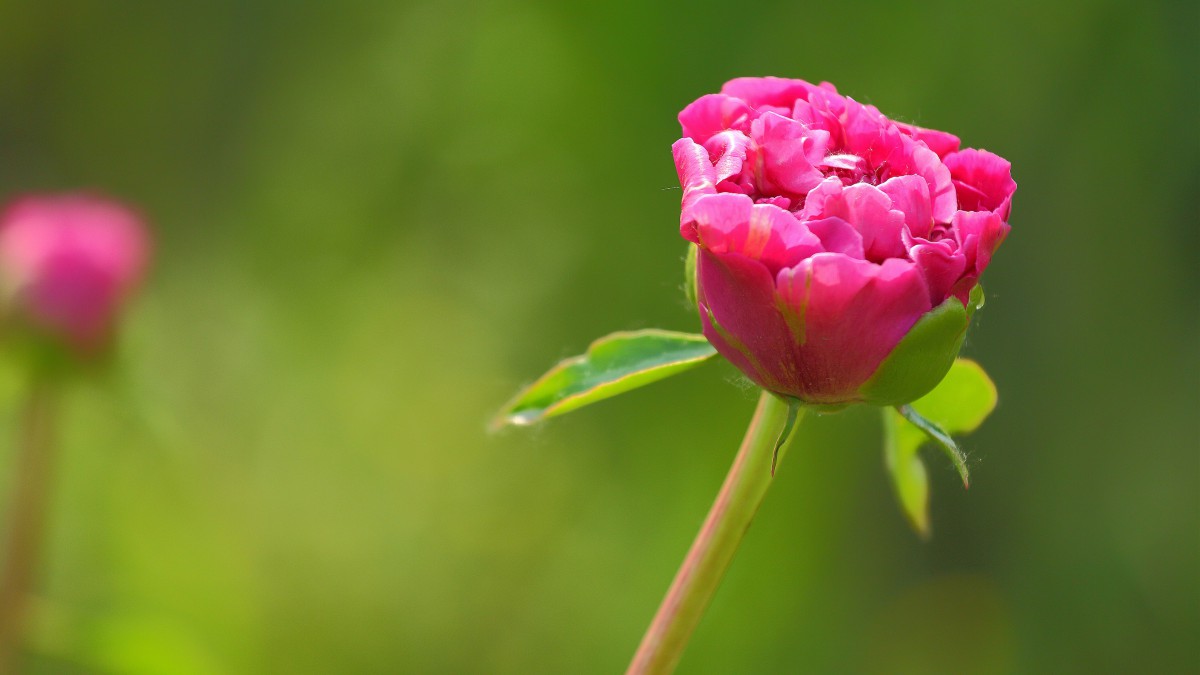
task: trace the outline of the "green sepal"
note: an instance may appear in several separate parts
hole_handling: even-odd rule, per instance
[[[645,385],[691,368],[714,356],[716,352],[703,335],[653,329],[614,333],[594,341],[584,354],[561,361],[540,378],[520,392],[502,408],[491,424],[493,431],[507,425],[529,425]]]
[[[918,450],[924,443],[932,441],[948,455],[966,486],[969,480],[965,458],[950,434],[966,434],[976,429],[994,409],[997,401],[997,392],[995,386],[981,366],[972,360],[959,358],[953,364],[946,377],[927,395],[899,409],[882,408],[885,436],[884,443],[885,461],[899,502],[908,520],[922,537],[928,537],[930,532],[928,509],[928,478]]]
[[[774,476],[778,462],[781,448],[789,441],[796,424],[803,402],[796,398],[779,396],[788,404],[788,414],[784,426],[779,435],[774,446],[771,467],[771,475]]]
[[[982,287],[977,284],[972,290],[966,306],[953,296],[923,316],[900,341],[871,377],[859,390],[862,400],[870,404],[892,406],[909,403],[931,391],[946,376],[961,348],[973,314],[984,302]]]
[[[696,307],[698,301],[697,282],[697,274],[696,276],[698,253],[698,246],[693,243],[689,245],[685,261],[685,285],[684,289],[689,304],[692,308]]]

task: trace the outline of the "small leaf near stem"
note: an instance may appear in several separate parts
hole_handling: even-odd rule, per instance
[[[613,333],[597,340],[590,345],[585,354],[563,360],[518,394],[503,407],[491,424],[493,432],[507,425],[529,425],[543,420],[648,384],[699,365],[717,353],[702,335],[653,329],[637,331]]]
[[[918,451],[923,444],[932,440],[948,454],[966,485],[969,478],[964,457],[949,434],[964,434],[975,430],[994,409],[997,401],[996,388],[982,368],[975,362],[963,357],[955,361],[947,375],[934,390],[910,404],[896,408],[882,408],[884,427],[884,456],[894,489],[904,513],[917,532],[924,538],[928,538],[930,531],[928,508],[929,489],[927,472]],[[952,444],[947,448],[946,439]]]
[[[792,408],[798,416],[801,409],[764,390],[739,451],[720,491],[631,662],[625,675],[665,675],[673,671],[732,559],[772,480],[771,467],[778,449],[780,460],[787,446],[777,446]]]
[[[903,418],[892,408],[880,408],[883,417],[885,463],[902,510],[913,528],[922,539],[930,539],[931,527],[928,508],[929,498],[928,476],[922,459],[917,452],[921,442],[907,437],[908,426]]]

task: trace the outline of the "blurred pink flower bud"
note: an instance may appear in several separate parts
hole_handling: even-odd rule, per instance
[[[839,95],[833,85],[775,78],[743,78],[728,82],[719,94],[703,96],[679,113],[683,136],[672,148],[682,188],[681,235],[699,247],[695,271],[696,293],[705,335],[717,350],[763,388],[810,403],[836,405],[860,402],[892,405],[910,402],[932,389],[951,366],[979,297],[972,298],[979,278],[1009,231],[1008,218],[1015,186],[1007,160],[983,150],[961,149],[955,135],[891,121],[875,108]]]
[[[0,286],[7,318],[29,327],[37,333],[62,342],[78,354],[89,355],[100,351],[110,340],[122,304],[140,282],[146,266],[150,243],[140,217],[124,205],[93,195],[73,194],[57,196],[27,196],[13,201],[0,215]]]

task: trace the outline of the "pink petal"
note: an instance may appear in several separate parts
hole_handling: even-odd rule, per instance
[[[841,96],[831,86],[827,88],[820,88],[811,92],[807,100],[798,100],[793,104],[792,118],[812,129],[823,129],[831,134],[829,145],[831,151],[841,152],[847,149],[843,129],[845,114],[849,100]]]
[[[825,179],[807,194],[805,204],[800,213],[800,217],[805,220],[812,220],[826,217],[826,202],[835,197],[839,197],[844,189],[843,183],[836,176]]]
[[[1011,164],[1006,160],[988,151],[969,148],[946,156],[945,163],[950,172],[958,192],[958,198],[961,209],[971,211],[996,211],[1002,220],[1008,220],[1012,196],[1017,186],[1011,175]]]
[[[821,130],[811,130],[795,121],[773,113],[766,113],[752,122],[751,134],[756,146],[752,151],[753,159],[761,169],[760,182],[763,192],[785,192],[803,196],[823,179],[822,173],[813,165],[824,157],[829,134]]]
[[[858,130],[846,130],[847,150],[851,153],[864,157],[868,165],[884,175],[920,175],[929,185],[930,208],[935,222],[949,222],[958,206],[949,170],[935,152],[903,133],[888,120],[881,117],[882,123],[869,116],[874,108],[860,106],[847,109],[856,116]]]
[[[719,255],[701,248],[697,262],[698,300],[704,335],[719,353],[730,361],[758,385],[776,392],[793,394],[797,390],[795,354],[795,340],[778,307],[772,275],[763,264],[736,254]]]
[[[849,223],[861,234],[866,259],[880,261],[888,258],[904,256],[905,252],[901,236],[905,215],[901,212],[892,209],[891,199],[877,187],[863,183],[842,187],[827,180],[810,194],[804,210],[805,216],[810,219],[837,217]]]
[[[743,168],[751,141],[746,135],[739,131],[729,130],[718,133],[704,143],[715,172],[715,182],[719,183],[742,173]]]
[[[932,208],[928,183],[920,176],[907,175],[892,177],[880,185],[879,189],[891,199],[892,208],[903,213],[905,224],[913,236],[926,237],[933,226]]]
[[[710,94],[701,97],[683,109],[678,116],[685,137],[689,137],[698,143],[703,144],[715,134],[734,127],[747,119],[752,111],[746,103],[736,98],[719,94]]]
[[[931,306],[938,306],[950,296],[953,288],[963,275],[966,268],[966,257],[958,251],[958,247],[952,239],[933,242],[917,239],[909,249],[909,255],[916,264],[924,277],[929,290]],[[965,305],[968,297],[958,297]]]
[[[863,105],[851,99],[846,99],[846,106],[841,118],[845,148],[851,153],[870,159],[880,146],[896,142],[890,138],[899,135],[890,121],[873,106]]]
[[[803,100],[818,87],[802,80],[773,77],[751,78],[751,77],[731,79],[722,88],[721,93],[743,100],[755,108],[766,106],[784,108],[790,111],[796,100]]]
[[[760,197],[754,201],[758,204],[769,204],[785,210],[790,211],[791,205],[791,201],[789,198],[781,196],[774,197]]]
[[[931,306],[925,283],[914,262],[892,259],[881,265],[836,254],[822,253],[805,260],[795,267],[781,271],[777,278],[777,289],[786,311],[796,316],[792,323],[803,327],[803,338],[794,361],[800,369],[795,378],[801,388],[800,397],[809,402],[836,403],[855,401],[857,389],[870,378],[880,364],[915,323]]]
[[[840,253],[856,259],[864,259],[863,239],[861,234],[851,225],[841,218],[831,217],[822,219],[805,222],[809,230],[818,237],[825,252],[834,253]]]
[[[948,154],[958,151],[960,144],[960,139],[955,135],[945,132],[894,121],[895,126],[903,133],[923,143],[940,157],[945,158]]]
[[[749,196],[736,193],[720,193],[707,196],[695,203],[688,214],[694,224],[697,237],[695,242],[707,248],[712,248],[722,253],[729,252],[730,242],[736,229],[748,223],[754,202]]]
[[[748,196],[737,194],[720,194],[707,197],[697,202],[692,212],[700,246],[716,254],[736,253],[763,263],[773,272],[786,266],[794,265],[802,259],[822,250],[821,241],[790,213],[776,206],[768,204],[753,204]]]
[[[681,138],[672,145],[672,151],[680,182],[683,191],[680,223],[682,236],[695,244],[694,223],[690,212],[696,201],[704,195],[716,194],[716,172],[710,160],[708,151],[689,138]]]
[[[990,211],[960,211],[955,214],[951,224],[952,230],[966,261],[967,274],[973,274],[976,279],[983,273],[990,261],[992,255],[1002,242],[1011,228],[998,214]]]
[[[910,158],[906,173],[916,174],[924,178],[928,184],[933,218],[935,222],[944,223],[948,222],[958,208],[956,194],[949,170],[935,153],[925,146],[905,137],[905,148]]]

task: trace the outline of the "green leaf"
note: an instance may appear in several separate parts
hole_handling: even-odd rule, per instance
[[[947,375],[934,390],[911,404],[914,409],[924,417],[951,433],[958,434],[969,433],[977,429],[995,408],[998,396],[995,385],[981,366],[971,359],[958,358]]]
[[[585,354],[563,360],[535,382],[521,391],[501,410],[490,426],[495,430],[507,425],[529,425],[653,382],[694,367],[715,355],[716,351],[702,335],[651,329],[631,332],[617,332],[597,340],[590,345]]]
[[[960,358],[955,361],[945,378],[928,394],[901,409],[883,409],[885,437],[885,460],[900,503],[908,519],[919,534],[926,538],[930,531],[928,512],[928,478],[918,450],[925,442],[932,441],[951,458],[966,486],[968,477],[965,459],[949,434],[964,434],[975,430],[994,409],[997,399],[996,388],[984,370],[973,360]]]
[[[911,444],[902,439],[901,431],[907,425],[893,409],[881,408],[883,414],[885,462],[902,509],[915,531],[923,538],[928,538],[931,533],[928,511],[928,479],[924,465],[916,450],[920,443]]]

